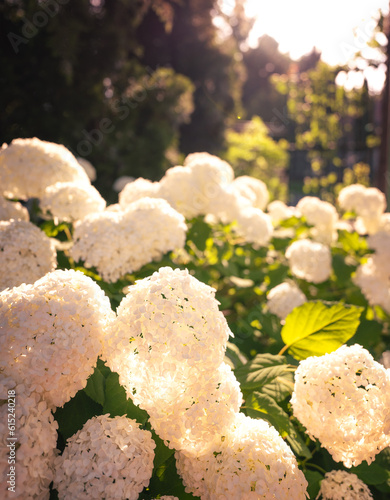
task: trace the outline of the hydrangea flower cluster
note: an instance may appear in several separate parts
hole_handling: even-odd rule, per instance
[[[179,500],[178,497],[166,495],[159,497],[159,499],[152,499],[155,500]]]
[[[137,422],[124,416],[117,416],[111,419],[108,414],[91,418],[84,425],[82,429],[68,439],[66,447],[62,455],[55,459],[55,469],[54,486],[58,491],[60,499],[69,500],[99,500],[103,498],[137,500],[141,491],[148,485],[152,475],[155,443],[149,431],[140,429]]]
[[[313,283],[321,283],[329,279],[332,269],[331,253],[329,247],[321,243],[312,241],[308,239],[302,239],[293,242],[286,250],[285,255],[289,262],[290,269],[293,275],[297,277]]]
[[[233,180],[232,185],[233,189],[235,190],[242,196],[249,199],[251,206],[258,208],[261,210],[265,210],[269,200],[269,193],[266,184],[262,181],[253,177],[244,175],[236,178]]]
[[[168,170],[160,182],[159,196],[167,200],[172,206],[186,217],[190,219],[198,215],[217,214],[226,188],[233,181],[234,175],[232,167],[226,162],[215,156],[205,153],[195,153],[190,155],[185,159],[183,167],[179,166],[174,167]]]
[[[53,479],[53,465],[56,454],[57,434],[58,425],[46,403],[42,401],[37,393],[32,391],[24,384],[16,384],[12,378],[3,376],[0,381],[0,496],[4,498],[48,500],[50,495],[49,486]],[[17,439],[16,441],[9,440],[7,399],[9,401],[9,391],[14,391],[15,397],[15,410],[14,414]],[[15,467],[15,492],[7,492],[10,469],[11,465]],[[8,459],[15,461],[10,464]],[[9,446],[15,444],[14,449]]]
[[[245,242],[252,243],[254,247],[264,246],[268,244],[273,234],[273,225],[270,216],[258,208],[247,206],[249,207],[244,207],[239,210],[236,216],[236,225],[235,230],[238,235],[244,238]]]
[[[43,276],[47,273],[52,271],[56,268],[57,264],[56,252],[54,242],[42,231],[36,226],[28,221],[11,219],[10,221],[0,221],[0,290],[17,286],[23,283],[32,283]]]
[[[128,182],[120,192],[119,195],[119,203],[123,210],[130,204],[140,199],[145,197],[154,198],[159,198],[159,188],[160,186],[158,182],[151,182],[150,180],[142,178],[138,178],[132,182]]]
[[[267,295],[267,305],[270,312],[278,316],[283,321],[293,309],[301,305],[307,301],[306,297],[294,282],[284,282],[271,289]]]
[[[362,234],[373,234],[380,228],[384,212],[386,208],[386,199],[384,194],[379,189],[372,187],[367,188],[358,184],[353,184],[342,189],[339,194],[338,201],[341,208],[350,211],[355,211],[358,216],[356,223],[356,230]]]
[[[78,157],[76,158],[78,162],[82,167],[85,171],[90,181],[92,182],[96,180],[97,176],[96,170],[94,166],[89,161],[82,157]]]
[[[102,212],[106,206],[106,202],[95,188],[87,183],[78,185],[73,182],[59,182],[47,187],[40,201],[40,207],[44,214],[54,219],[56,223],[59,221],[71,222],[80,220],[92,213]]]
[[[0,195],[0,220],[4,220],[17,219],[25,221],[29,221],[29,215],[28,211],[22,204],[18,202],[14,202],[7,200]]]
[[[365,483],[358,478],[355,474],[340,470],[334,470],[325,474],[325,478],[321,481],[321,487],[316,499],[329,500],[371,500],[373,497],[369,489]]]
[[[338,220],[338,215],[334,206],[328,202],[322,201],[319,198],[310,196],[306,196],[299,201],[296,208],[306,219],[310,225],[314,226],[311,231],[311,234],[314,240],[318,241],[325,244],[331,244],[337,237],[336,227]]]
[[[142,198],[129,205],[124,211],[119,210],[110,210],[89,215],[75,224],[74,237],[74,244],[70,251],[71,256],[77,261],[83,260],[86,267],[95,267],[104,280],[114,282],[128,273],[136,271],[146,264],[154,260],[160,259],[164,253],[184,247],[187,227],[183,216],[176,211],[163,199]]]
[[[276,225],[280,223],[280,221],[288,219],[296,215],[297,213],[295,207],[288,206],[283,202],[279,200],[275,200],[269,203],[267,207],[267,211],[271,218],[272,222]]]
[[[36,138],[29,139],[14,139],[8,147],[5,143],[0,151],[0,182],[3,196],[8,198],[27,199],[33,197],[41,198],[44,194],[46,187],[59,182],[73,182],[79,184],[90,183],[85,171],[70,151],[62,145],[42,141]]]
[[[303,473],[299,470],[294,454],[275,429],[263,420],[251,419],[241,413],[237,413],[234,423],[224,431],[224,435],[214,442],[208,452],[202,455],[194,457],[188,456],[178,450],[175,454],[177,470],[182,478],[186,491],[198,496],[204,500],[209,500],[229,498],[251,500],[276,498],[281,499],[302,500],[306,499],[306,491],[307,483]]]
[[[353,279],[354,283],[360,287],[364,295],[371,305],[379,305],[390,314],[390,233],[385,231],[379,231],[367,238],[367,244],[376,252],[368,257],[366,261],[357,268],[356,273]]]
[[[295,384],[291,402],[294,414],[306,428],[309,436],[319,439],[321,445],[329,451],[335,461],[342,461],[346,467],[357,466],[364,460],[370,464],[381,450],[390,445],[390,373],[379,363],[374,360],[368,351],[359,345],[344,346],[331,353],[318,357],[310,357],[300,362],[299,366],[295,373]]]
[[[230,426],[240,408],[242,401],[242,396],[239,384],[228,364],[222,363],[214,372],[200,372],[196,379],[188,382],[186,389],[183,393],[177,392],[177,399],[169,404],[157,404],[152,408],[148,408],[151,424],[159,436],[169,447],[181,450],[187,455],[195,456],[205,453],[209,448],[212,441],[221,433],[221,429]]]
[[[388,266],[388,260],[374,254],[366,260],[367,261],[358,267],[355,275],[353,278],[354,283],[361,288],[363,294],[371,305],[380,305],[384,310],[390,314],[390,294],[389,273],[386,269]]]
[[[141,178],[127,184],[119,194],[119,203],[122,208],[126,208],[131,203],[145,196],[166,199],[172,207],[189,219],[201,215],[210,216],[225,223],[237,222],[234,229],[246,242],[261,246],[266,245],[270,240],[273,229],[272,223],[268,214],[264,214],[263,210],[268,202],[269,194],[266,186],[262,181],[248,176],[244,176],[234,179],[234,173],[232,168],[228,163],[213,155],[206,153],[194,153],[187,156],[184,162],[184,166],[176,166],[167,170],[163,178],[158,182],[152,182]]]
[[[50,407],[60,407],[86,385],[88,376],[92,373],[102,346],[102,341],[109,323],[115,315],[111,309],[109,300],[99,286],[90,278],[78,271],[70,270],[57,270],[44,276],[33,284],[24,285],[3,291],[0,295],[0,329],[3,333],[0,337],[0,371],[21,383],[27,379],[32,390],[38,392],[47,402]]]
[[[112,324],[112,331],[105,341],[103,356],[110,368],[119,373],[119,380],[135,403],[148,412],[153,426],[170,447],[184,449],[189,453],[197,453],[205,448],[221,426],[230,424],[242,401],[239,385],[229,367],[223,363],[227,340],[231,332],[215,298],[215,290],[192,277],[187,270],[162,268],[151,276],[139,281],[131,287],[117,310],[117,318]]]

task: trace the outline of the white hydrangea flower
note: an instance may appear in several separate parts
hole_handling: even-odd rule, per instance
[[[288,219],[291,217],[298,215],[295,207],[288,206],[283,202],[279,200],[275,200],[269,203],[267,207],[267,211],[271,218],[272,222],[276,225],[280,223],[280,221]]]
[[[53,479],[53,463],[56,455],[57,433],[58,425],[46,403],[42,401],[37,393],[33,392],[24,384],[16,384],[11,378],[2,376],[0,382],[0,496],[4,498],[48,500],[50,495],[49,486]],[[7,491],[7,488],[11,487],[10,476],[11,467],[15,467],[15,491]],[[11,437],[8,423],[15,426],[14,433],[15,441],[6,438]],[[9,412],[7,402],[15,402],[14,413]],[[14,422],[10,421],[14,416]]]
[[[371,305],[379,305],[390,314],[390,289],[389,280],[390,276],[389,271],[389,260],[387,256],[373,254],[373,255],[368,258],[366,262],[358,267],[355,275],[353,278],[354,283],[361,288],[363,294]]]
[[[386,208],[386,196],[378,189],[373,187],[367,188],[359,184],[355,184],[341,189],[338,199],[340,205],[342,209],[355,211],[358,216],[356,222],[356,229],[359,234],[373,234],[381,228],[383,214]]]
[[[381,214],[379,213],[372,216],[363,216],[365,217],[359,216],[357,217],[355,223],[355,229],[358,234],[363,235],[371,235],[375,233],[380,230],[381,222]]]
[[[389,369],[390,367],[390,350],[388,350],[383,352],[379,361],[387,369]]]
[[[262,181],[256,178],[247,175],[243,175],[238,177],[234,179],[232,185],[233,189],[237,190],[241,195],[248,198],[253,206],[260,209],[264,211],[264,210],[268,203],[269,199],[269,193],[266,184]]]
[[[336,226],[338,219],[338,215],[334,206],[328,202],[322,201],[319,198],[310,196],[305,196],[297,203],[297,209],[306,219],[309,224],[314,226],[311,231],[312,236],[315,240],[325,244],[329,244],[337,238]]]
[[[380,220],[380,222],[378,230],[381,231],[390,232],[390,213],[386,212],[387,213],[382,214]]]
[[[293,309],[301,305],[307,301],[306,297],[294,282],[284,282],[271,289],[267,295],[267,305],[270,312],[278,316],[283,321]]]
[[[338,196],[338,202],[341,208],[346,211],[356,211],[356,208],[361,206],[363,201],[364,194],[366,187],[360,184],[353,184],[342,188]]]
[[[120,499],[137,500],[141,491],[148,485],[153,471],[154,450],[155,444],[149,431],[140,429],[137,422],[124,416],[117,416],[111,419],[108,414],[91,418],[86,422],[81,430],[68,439],[66,447],[62,455],[55,459],[55,469],[54,486],[58,491],[60,500],[83,500]]]
[[[165,200],[156,198],[154,199],[146,197],[138,200],[131,204],[123,211],[109,210],[88,216],[75,224],[74,237],[74,245],[69,252],[75,261],[83,260],[86,267],[95,267],[103,279],[109,282],[115,282],[126,274],[136,271],[146,264],[159,259],[167,252],[184,247],[185,243],[187,227],[183,216],[171,207]]]
[[[285,255],[289,262],[290,269],[293,275],[309,282],[318,283],[324,282],[330,277],[332,270],[332,266],[331,253],[329,247],[321,243],[312,241],[308,239],[301,239],[293,242],[287,249]]]
[[[57,221],[73,222],[85,218],[87,215],[103,211],[106,207],[106,203],[97,190],[92,185],[84,184],[76,184],[72,182],[59,182],[47,187],[40,201],[40,208],[46,216],[50,216]]]
[[[0,151],[0,180],[3,196],[10,198],[27,199],[33,197],[41,198],[47,186],[60,182],[70,182],[91,184],[85,171],[73,155],[65,146],[40,140],[36,138],[30,139],[14,139],[8,147],[5,143]]]
[[[306,491],[307,483],[303,473],[299,470],[294,454],[275,429],[264,420],[248,418],[241,413],[237,413],[235,423],[224,430],[224,435],[213,442],[209,451],[202,455],[194,457],[188,456],[178,450],[175,454],[177,470],[183,481],[186,491],[198,496],[203,500],[226,499],[254,500],[275,498],[280,499],[303,500],[307,497]]]
[[[3,291],[0,295],[0,328],[3,333],[0,337],[0,372],[13,377],[18,383],[28,379],[31,389],[41,394],[51,407],[63,405],[81,389],[85,387],[88,377],[92,373],[102,346],[102,340],[106,333],[107,325],[115,315],[111,309],[109,300],[99,286],[90,278],[78,271],[70,270],[58,270],[46,275],[31,285],[24,285]]]
[[[367,240],[368,245],[371,249],[375,250],[377,255],[380,254],[390,257],[390,232],[382,231],[378,231],[378,232],[368,237]]]
[[[150,416],[150,422],[157,434],[165,441],[166,445],[177,450],[182,450],[187,455],[196,455],[205,453],[214,439],[221,434],[221,429],[228,427],[233,423],[236,414],[239,410],[242,403],[242,396],[239,384],[228,364],[222,363],[216,370],[202,373],[188,382],[185,392],[181,393],[178,389],[176,400],[170,404],[150,404],[146,409]]]
[[[371,500],[373,497],[369,489],[365,483],[358,478],[355,474],[340,470],[334,470],[325,474],[325,478],[321,482],[321,487],[316,499],[329,500]]]
[[[86,159],[82,157],[77,157],[78,162],[82,167],[85,171],[90,181],[92,182],[96,180],[97,176],[95,167]]]
[[[177,497],[168,495],[164,495],[164,496],[159,497],[159,499],[152,499],[155,500],[179,500],[179,498]]]
[[[319,439],[321,445],[329,451],[335,461],[342,461],[346,467],[357,466],[365,459],[369,465],[381,450],[390,445],[390,373],[379,363],[375,361],[367,350],[357,344],[350,347],[345,345],[333,352],[319,357],[310,357],[300,362],[299,366],[295,373],[295,384],[291,402],[294,414],[306,428],[310,437]]]
[[[386,198],[383,192],[378,189],[374,187],[369,187],[364,190],[363,197],[360,204],[355,208],[356,212],[359,216],[368,218],[376,216],[381,216],[384,212],[386,208]]]
[[[216,214],[219,212],[226,189],[231,183],[234,177],[234,172],[228,163],[215,156],[205,153],[194,153],[186,158],[183,166],[178,166],[168,169],[164,176],[160,181],[159,195],[166,200],[177,210],[187,218],[192,218],[199,215]]]
[[[32,283],[57,267],[56,251],[54,241],[47,237],[45,233],[29,221],[17,220],[11,220],[9,221],[0,221],[0,290],[17,286],[23,283]]]
[[[152,182],[149,180],[143,178],[139,178],[131,182],[127,183],[119,193],[119,205],[124,209],[130,204],[142,198],[146,197],[155,198],[159,198],[159,188],[160,186],[158,182]]]
[[[250,243],[257,247],[258,246],[266,246],[272,238],[273,230],[273,225],[270,216],[259,209],[254,207],[244,207],[237,213],[235,231],[239,236],[243,238],[246,243]]]
[[[111,333],[105,338],[103,356],[111,370],[119,373],[119,380],[135,403],[145,408],[173,404],[179,396],[187,391],[188,384],[194,382],[201,372],[212,372],[223,362],[227,340],[232,334],[223,314],[219,311],[214,289],[200,282],[186,271],[164,267],[150,277],[137,281],[135,285],[129,287],[128,293],[122,300],[117,310],[117,318],[111,325]]]
[[[125,186],[129,183],[133,182],[135,179],[134,177],[130,176],[122,176],[118,178],[117,178],[112,187],[113,190],[118,193],[123,190]]]
[[[4,220],[17,219],[25,221],[29,221],[29,214],[27,208],[22,205],[22,204],[18,202],[14,202],[7,200],[0,195],[0,220]]]

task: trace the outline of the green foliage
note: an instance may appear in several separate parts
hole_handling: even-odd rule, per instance
[[[271,138],[267,128],[259,116],[255,116],[248,122],[244,123],[241,129],[233,128],[226,131],[226,151],[223,155],[224,159],[232,165],[235,171],[236,176],[243,175],[249,175],[261,179],[266,183],[272,198],[286,200],[287,191],[285,175],[285,170],[288,162],[287,141],[276,141]]]
[[[356,269],[370,251],[365,237],[345,231],[338,231],[338,239],[331,248],[334,273],[326,283],[314,284],[297,279],[290,272],[284,253],[292,238],[273,238],[267,248],[255,248],[236,236],[233,225],[210,224],[201,216],[188,221],[187,241],[184,250],[166,255],[158,262],[151,262],[135,273],[127,275],[115,283],[105,283],[94,269],[86,269],[80,264],[67,260],[68,265],[85,273],[96,281],[110,298],[113,309],[118,306],[126,290],[137,280],[148,276],[163,266],[186,268],[198,279],[214,287],[222,310],[234,335],[228,343],[225,360],[231,365],[242,390],[244,401],[240,410],[250,417],[264,419],[276,428],[292,449],[309,483],[308,490],[311,499],[316,497],[325,472],[342,467],[334,462],[327,451],[307,436],[306,430],[293,415],[290,400],[294,385],[294,372],[299,360],[333,351],[343,344],[360,343],[377,358],[389,344],[387,331],[390,318],[379,306],[371,307],[352,280]],[[154,470],[149,486],[143,492],[140,498],[150,500],[161,495],[174,495],[187,500],[195,497],[186,492],[176,469],[174,454],[154,432],[150,424],[148,414],[133,403],[119,383],[119,375],[112,372],[100,358],[84,389],[56,412],[55,417],[59,425],[59,449],[63,449],[68,438],[80,429],[89,417],[102,414],[125,415],[137,421],[143,428],[151,431],[156,444]],[[297,283],[309,301],[291,312],[283,323],[267,309],[267,292],[287,278]],[[385,449],[370,466],[364,463],[351,469],[373,490],[375,500],[384,500],[390,489],[389,467],[390,459]],[[280,228],[294,230],[295,238],[306,237],[310,228],[303,218],[292,218],[280,224]],[[44,230],[60,238],[67,237],[65,227],[42,223]],[[51,499],[56,498],[54,490]]]
[[[296,359],[301,360],[313,355],[318,356],[334,351],[353,336],[359,324],[359,318],[363,309],[355,306],[347,306],[339,303],[335,304],[329,304],[321,302],[308,302],[298,307],[297,307],[287,316],[286,321],[281,333],[282,338],[286,345],[284,350],[287,349]]]

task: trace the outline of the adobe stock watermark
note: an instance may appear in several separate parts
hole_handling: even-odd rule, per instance
[[[15,53],[18,54],[21,46],[29,43],[29,41],[37,35],[40,29],[44,28],[49,22],[53,18],[58,14],[61,5],[67,4],[70,0],[45,0],[40,5],[41,8],[34,13],[30,20],[24,16],[22,17],[23,25],[21,31],[21,35],[13,32],[8,32],[7,37]]]
[[[273,116],[271,120],[268,125],[271,133],[277,135],[283,133],[287,130],[287,126],[289,125],[290,121],[288,117],[288,113],[287,106],[283,106],[285,107],[281,110],[274,108],[272,110]]]
[[[18,439],[16,435],[16,394],[15,390],[8,390],[7,413],[7,420],[8,432],[7,441],[8,455],[7,460],[9,467],[7,474],[7,490],[11,492],[16,493],[16,457],[17,441]]]
[[[148,93],[158,87],[159,83],[157,78],[155,81],[147,81],[142,84],[138,85],[136,89],[131,92],[131,95],[114,100],[112,105],[112,109],[117,115],[119,120],[123,121],[129,116],[130,112],[146,99]],[[84,129],[81,132],[83,139],[79,141],[76,147],[77,152],[80,157],[85,157],[90,155],[95,147],[100,145],[104,139],[105,135],[112,133],[115,129],[115,125],[111,119],[105,117],[100,120],[97,127],[88,131]],[[149,68],[145,68],[151,77],[154,72]]]
[[[353,44],[345,42],[341,42],[340,46],[343,54],[348,60],[354,57],[356,53],[368,47],[368,43],[372,40],[375,30],[379,22],[372,17],[362,26],[356,29]],[[371,15],[374,16],[374,14]]]

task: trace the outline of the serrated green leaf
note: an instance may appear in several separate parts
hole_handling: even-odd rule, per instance
[[[146,421],[147,421],[149,417],[148,413],[144,410],[135,405],[131,399],[129,398],[127,401],[126,413],[127,417],[135,420],[142,425],[144,425]]]
[[[292,367],[286,363],[286,357],[266,353],[264,354],[258,354],[253,360],[242,366],[236,368],[235,373],[236,377],[240,383],[241,389],[243,392],[256,390],[269,396],[276,401],[281,401],[291,394],[293,390],[293,380]]]
[[[367,462],[362,462],[359,466],[351,467],[350,471],[355,474],[364,482],[369,485],[375,485],[385,483],[390,477],[390,472],[379,465],[375,463],[368,465]]]
[[[308,483],[307,492],[309,495],[310,500],[315,500],[317,496],[320,489],[320,484],[323,479],[323,475],[319,472],[317,471],[305,470],[304,474]]]
[[[290,354],[299,360],[305,359],[310,356],[320,356],[332,352],[337,349],[351,338],[354,334],[359,324],[359,318],[363,309],[361,307],[345,305],[338,303],[327,303],[319,301],[310,301],[296,308],[287,316],[284,327],[282,328],[281,335],[286,346],[284,350],[288,349]]]
[[[168,460],[170,456],[174,454],[174,450],[169,448],[165,445],[163,440],[152,430],[152,436],[156,444],[155,452],[154,465],[154,469],[156,470],[164,464]]]
[[[94,401],[81,390],[68,402],[61,408],[58,407],[54,415],[59,425],[59,432],[65,440],[81,429],[85,422],[94,416],[102,414],[102,406]]]
[[[204,251],[206,248],[206,241],[211,237],[212,233],[212,228],[201,218],[197,218],[192,221],[187,236],[187,241],[192,241],[199,250]]]
[[[242,366],[246,363],[247,363],[247,359],[245,356],[236,345],[230,342],[227,342],[227,346],[226,351],[225,360],[233,369]]]
[[[88,378],[86,387],[84,389],[85,393],[93,400],[103,406],[105,399],[105,379],[99,368],[95,367],[94,373]]]
[[[169,495],[176,496],[181,500],[199,499],[190,493],[186,493],[181,479],[177,472],[175,458],[172,454],[158,469],[153,475],[150,481],[148,490],[149,490],[148,498],[155,498],[159,495]],[[144,498],[143,494],[141,494],[140,499]]]
[[[277,429],[281,436],[286,438],[289,444],[295,453],[306,458],[311,458],[312,455],[299,434],[290,420],[288,415],[276,402],[271,396],[257,392],[252,392],[247,398],[245,402],[245,410],[247,415],[253,418],[261,418],[266,420]]]
[[[127,412],[127,398],[125,389],[119,384],[119,376],[116,372],[111,372],[106,379],[105,394],[105,402],[103,408],[103,413],[109,413],[111,417],[125,415]]]
[[[349,343],[353,342],[361,345],[366,348],[374,347],[379,344],[381,337],[382,332],[384,328],[384,325],[375,320],[368,320],[365,319],[361,320],[353,339]]]

